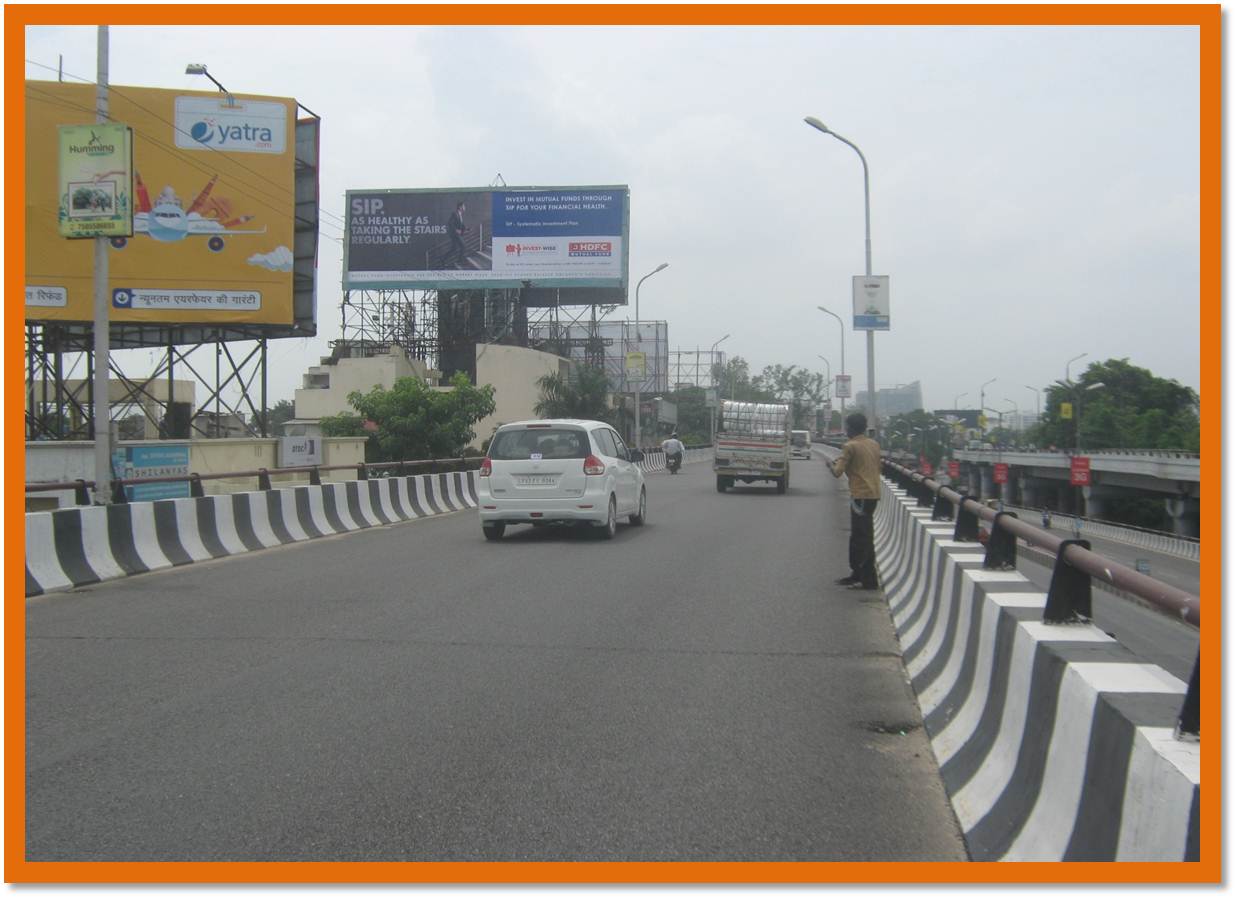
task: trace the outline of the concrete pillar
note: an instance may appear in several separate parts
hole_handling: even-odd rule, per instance
[[[994,496],[994,484],[992,478],[992,467],[988,465],[984,465],[979,467],[981,480],[981,491],[980,493],[981,499],[985,500]]]
[[[1198,514],[1198,502],[1187,497],[1170,497],[1165,499],[1165,507],[1172,523],[1173,532],[1180,536],[1199,537]]]
[[[1106,505],[1105,497],[1092,486],[1081,487],[1084,503],[1081,513],[1086,518],[1102,520],[1108,520],[1106,513]]]

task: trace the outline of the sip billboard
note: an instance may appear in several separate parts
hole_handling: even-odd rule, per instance
[[[109,118],[132,129],[132,235],[111,237],[109,247],[109,311],[113,323],[293,324],[296,121],[296,105],[293,99],[113,86],[109,91]],[[27,80],[25,96],[25,154],[26,320],[84,322],[93,321],[93,242],[61,238],[58,223],[67,208],[58,170],[60,126],[90,123],[94,118],[95,86]],[[93,176],[101,183],[114,175],[104,171]]]
[[[572,287],[626,287],[628,273],[629,191],[627,186],[546,188],[530,187],[348,191],[343,284],[344,289]]]

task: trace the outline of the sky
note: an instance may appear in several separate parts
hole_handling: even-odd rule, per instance
[[[754,372],[777,363],[839,373],[843,356],[856,390],[866,389],[866,334],[850,329],[851,276],[864,273],[864,171],[855,150],[803,123],[813,115],[860,147],[869,164],[873,273],[890,276],[891,330],[874,335],[876,387],[919,381],[929,408],[975,407],[984,381],[988,406],[1033,411],[1038,389],[1092,362],[1116,357],[1199,389],[1199,37],[1192,27],[135,27],[110,28],[110,80],[113,84],[201,91],[213,87],[204,77],[184,74],[187,62],[203,63],[230,91],[293,97],[323,119],[317,338],[275,341],[270,352],[270,400],[291,398],[305,371],[339,338],[344,197],[348,189],[486,187],[500,175],[508,185],[629,184],[631,193],[630,284],[665,261],[670,266],[642,286],[640,318],[667,320],[671,349],[705,349],[729,333],[721,349],[746,359]],[[61,57],[66,80],[94,80],[96,39],[94,26],[28,28],[26,77],[54,80]],[[844,330],[816,306],[829,307],[848,324]]]

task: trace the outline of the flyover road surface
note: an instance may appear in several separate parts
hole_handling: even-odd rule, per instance
[[[26,852],[29,860],[965,860],[966,854],[902,666],[887,608],[879,595],[831,585],[843,572],[849,524],[845,491],[818,458],[795,463],[788,495],[759,484],[718,495],[708,464],[688,464],[679,476],[650,475],[648,525],[621,527],[612,542],[554,529],[509,529],[502,543],[485,543],[475,513],[456,514],[279,548],[26,601]]]

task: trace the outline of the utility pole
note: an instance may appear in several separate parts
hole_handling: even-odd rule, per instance
[[[94,239],[93,284],[94,291],[93,330],[94,467],[95,476],[94,502],[97,506],[111,503],[111,459],[109,383],[110,327],[108,300],[109,270],[109,238],[97,235]],[[97,31],[97,60],[96,123],[102,124],[108,122],[108,26],[100,25]]]

